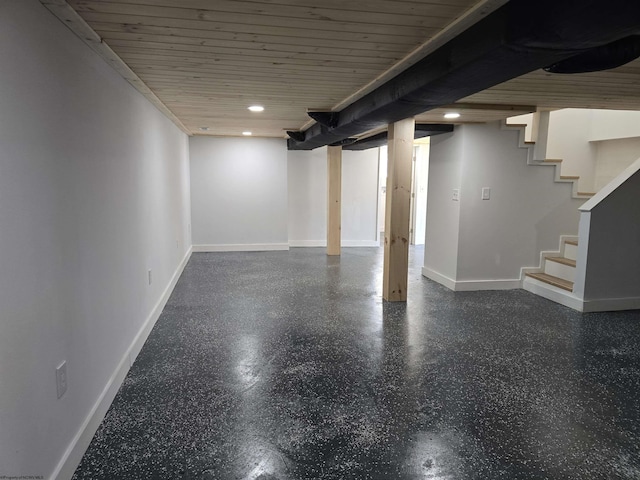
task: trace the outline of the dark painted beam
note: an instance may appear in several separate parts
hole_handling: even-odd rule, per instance
[[[357,141],[349,145],[343,147],[344,150],[354,150],[359,151],[382,146],[387,144],[388,136],[388,132],[386,131]],[[451,124],[416,124],[415,128],[414,139],[416,139],[452,132],[455,127]]]
[[[389,81],[337,113],[337,124],[333,127],[317,123],[299,135],[303,140],[289,139],[288,148],[294,150],[308,150],[337,142],[456,101],[511,79],[589,51],[632,35],[640,34],[640,0],[510,0],[510,2],[489,15],[423,59]]]

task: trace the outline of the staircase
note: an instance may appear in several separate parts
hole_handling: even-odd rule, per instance
[[[543,252],[541,256],[541,262],[542,268],[535,270],[529,270],[524,272],[525,276],[535,280],[569,292],[573,291],[575,276],[577,252],[578,243],[577,238],[561,237],[561,244],[559,252]]]
[[[576,275],[576,267],[578,244],[578,237],[574,235],[562,235],[560,239],[558,251],[543,251],[540,255],[540,262],[538,267],[526,267],[521,270],[522,287],[526,290],[575,309],[580,300],[573,295],[574,283]],[[572,183],[572,198],[588,200],[596,193],[579,190],[579,177],[571,175],[562,175],[561,171],[562,159],[546,159],[546,133],[548,129],[548,113],[546,118],[541,118],[538,142],[526,141],[525,132],[526,125],[510,124],[504,124],[503,129],[518,129],[520,133],[519,138],[519,147],[528,149],[528,165],[555,167],[554,181],[560,183]]]

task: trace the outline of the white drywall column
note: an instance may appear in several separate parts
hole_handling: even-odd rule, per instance
[[[327,164],[328,172],[327,176],[328,192],[327,227],[327,255],[334,256],[339,256],[341,252],[341,193],[342,147],[337,147],[329,146],[327,150]]]
[[[533,114],[532,135],[531,141],[535,142],[534,151],[534,159],[543,160],[547,158],[547,148],[549,132],[550,111],[538,111]]]
[[[411,177],[413,151],[413,144],[415,125],[415,120],[411,118],[389,124],[388,147],[388,168],[387,181],[384,256],[383,287],[383,298],[388,301],[406,301],[407,297],[410,214]]]

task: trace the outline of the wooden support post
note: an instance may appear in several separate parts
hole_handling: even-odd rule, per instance
[[[388,133],[388,165],[386,199],[384,253],[383,288],[383,298],[388,301],[406,301],[407,297],[410,211],[413,147],[415,124],[414,118],[409,118],[389,125]]]
[[[338,147],[328,146],[328,170],[327,174],[328,188],[327,231],[327,255],[334,256],[339,256],[341,252],[341,181],[342,159],[342,147]]]

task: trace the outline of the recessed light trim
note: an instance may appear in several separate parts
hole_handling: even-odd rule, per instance
[[[444,114],[444,116],[447,119],[456,119],[460,117],[460,113],[455,112],[451,112]]]
[[[243,130],[242,135],[247,136],[251,136],[252,134],[252,132],[250,131],[244,131]]]
[[[208,127],[200,127],[198,128],[202,131],[208,131],[211,129]]]
[[[248,107],[248,109],[252,112],[260,112],[264,111],[264,107],[260,105],[253,105]]]

